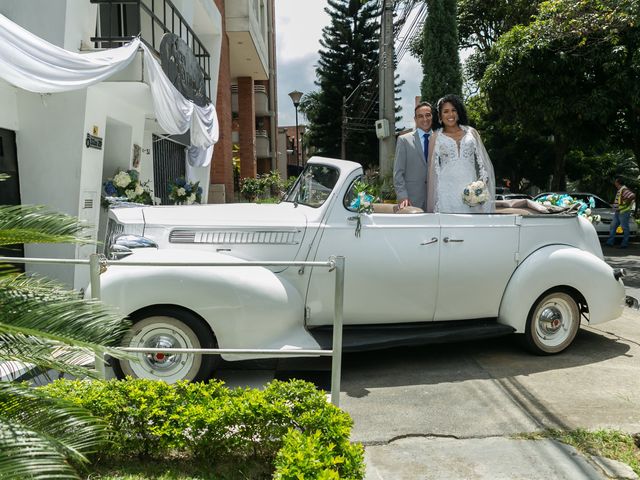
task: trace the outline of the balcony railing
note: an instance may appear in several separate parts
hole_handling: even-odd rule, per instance
[[[98,21],[96,27],[96,36],[91,38],[97,48],[114,48],[130,41],[138,35],[147,46],[158,54],[162,36],[166,33],[172,33],[180,37],[190,48],[197,59],[205,80],[207,99],[211,99],[210,84],[210,76],[211,61],[209,53],[187,22],[170,0],[90,0],[90,2],[99,5]]]

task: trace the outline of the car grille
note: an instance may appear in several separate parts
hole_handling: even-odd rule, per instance
[[[110,218],[108,222],[106,231],[104,249],[103,253],[108,256],[109,250],[113,242],[116,237],[124,232],[124,225],[117,222],[113,219]]]
[[[238,230],[210,231],[175,230],[170,233],[169,239],[170,243],[221,244],[260,244],[283,245],[294,245],[300,243],[301,230],[292,230],[286,231],[280,230],[274,231],[270,230],[260,231],[242,231]]]

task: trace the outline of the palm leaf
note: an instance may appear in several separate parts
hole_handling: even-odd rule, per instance
[[[81,234],[87,225],[76,218],[68,215],[51,212],[42,206],[0,205],[0,246],[22,243],[90,243],[89,239]]]
[[[123,353],[107,346],[116,345],[129,327],[129,323],[111,309],[97,301],[80,299],[76,292],[68,291],[55,282],[21,275],[0,277],[0,360],[9,360],[35,365],[45,370],[52,369],[69,373],[76,376],[96,375],[81,366],[89,356],[97,354],[102,357],[106,354],[119,358],[123,358]],[[6,377],[9,369],[5,368],[3,373]]]
[[[78,478],[72,464],[81,465],[88,463],[87,455],[97,451],[106,442],[106,428],[103,422],[91,416],[87,411],[62,400],[49,398],[43,393],[23,385],[0,383],[0,478],[24,478],[41,479],[50,478],[73,479]]]

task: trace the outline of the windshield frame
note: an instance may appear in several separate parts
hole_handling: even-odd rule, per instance
[[[313,208],[319,208],[323,206],[330,197],[338,183],[340,176],[340,170],[333,166],[324,164],[308,163],[285,196],[282,201],[293,203],[297,205],[304,205]]]

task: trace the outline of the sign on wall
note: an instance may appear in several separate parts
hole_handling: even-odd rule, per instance
[[[172,33],[167,33],[163,35],[159,50],[162,68],[164,72],[172,83],[181,94],[188,99],[192,100],[198,106],[206,106],[209,102],[206,96],[205,82],[204,75],[200,66],[197,58],[189,46],[179,37]]]

